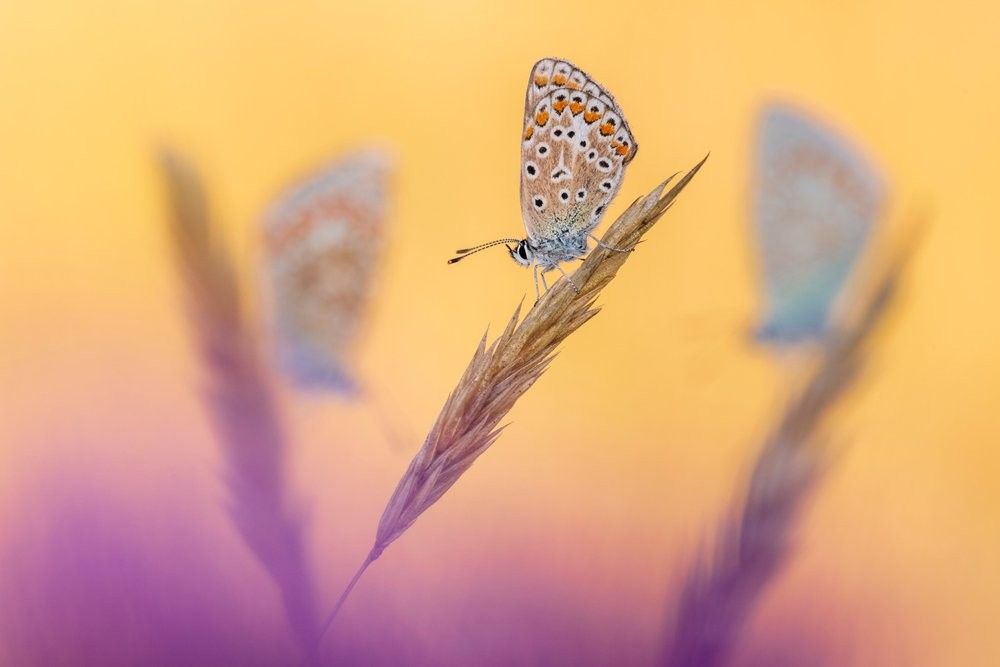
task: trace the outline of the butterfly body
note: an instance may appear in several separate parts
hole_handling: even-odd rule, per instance
[[[773,104],[763,111],[757,150],[754,191],[754,223],[762,259],[766,314],[754,337],[761,342],[783,346],[826,338],[832,310],[859,259],[883,206],[885,194],[881,178],[861,154],[842,137],[795,109]]]
[[[547,58],[539,61],[532,68],[526,91],[521,141],[520,192],[522,215],[527,234],[525,239],[506,239],[459,251],[462,256],[502,243],[506,244],[512,258],[522,266],[534,266],[544,272],[559,268],[560,263],[585,257],[589,238],[621,186],[625,169],[637,153],[637,145],[621,110],[609,92],[579,68],[565,60]]]
[[[581,225],[579,221],[571,217],[563,221],[557,220],[552,222],[552,233],[546,236],[535,239],[529,238],[525,240],[534,258],[534,263],[546,271],[554,269],[560,263],[586,256],[588,246],[587,242],[591,228]]]

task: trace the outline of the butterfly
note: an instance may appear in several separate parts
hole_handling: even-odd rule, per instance
[[[536,295],[540,297],[539,277],[547,290],[546,272],[557,270],[573,285],[559,263],[582,258],[588,253],[588,237],[603,245],[592,233],[621,186],[626,167],[634,158],[638,147],[622,111],[611,94],[582,70],[566,60],[548,58],[538,61],[532,68],[527,85],[521,141],[520,192],[522,215],[527,235],[525,239],[503,238],[459,251],[448,263],[454,263],[484,249],[503,244],[514,261],[524,267],[533,266]]]
[[[265,272],[270,299],[273,330],[279,365],[292,382],[301,388],[352,394],[358,390],[349,363],[372,295],[376,270],[383,252],[391,165],[388,156],[378,150],[363,150],[328,165],[284,192],[270,208],[263,219]]]
[[[883,207],[886,195],[882,179],[860,152],[832,130],[789,106],[769,105],[762,112],[757,141],[753,188],[753,221],[762,262],[766,317],[755,333],[758,341],[784,346],[824,338],[827,332],[831,311],[859,259]]]

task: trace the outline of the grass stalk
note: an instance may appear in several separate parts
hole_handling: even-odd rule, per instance
[[[500,422],[547,368],[561,343],[600,311],[594,304],[601,291],[615,276],[621,267],[634,253],[615,252],[599,246],[591,252],[572,276],[576,290],[565,280],[557,281],[520,322],[521,306],[517,307],[503,332],[489,346],[484,335],[462,377],[447,399],[434,425],[392,494],[379,521],[373,548],[322,627],[322,633],[328,629],[363,572],[430,507],[442,497],[461,476],[500,436],[504,428]],[[707,160],[707,156],[667,190],[672,177],[632,204],[608,229],[602,239],[603,245],[612,248],[633,248],[663,215]]]
[[[205,190],[194,168],[180,156],[165,150],[159,160],[166,183],[170,208],[169,229],[177,267],[182,280],[192,336],[203,366],[203,400],[226,465],[224,480],[228,490],[229,514],[239,535],[279,589],[288,621],[303,654],[310,655],[319,635],[314,581],[306,554],[303,519],[292,508],[287,480],[289,444],[271,375],[260,356],[259,335],[242,302],[236,267],[210,214]]]
[[[823,425],[832,409],[854,386],[869,356],[871,338],[885,319],[917,239],[918,226],[913,233],[902,240],[871,283],[873,287],[847,319],[842,329],[830,337],[806,382],[793,395],[758,452],[743,493],[738,495],[717,532],[713,552],[701,554],[685,573],[673,623],[660,663],[665,667],[712,667],[726,664],[767,588],[776,580],[790,556],[793,533],[801,512],[827,472],[829,455]]]

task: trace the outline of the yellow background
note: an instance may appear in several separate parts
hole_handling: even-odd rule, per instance
[[[570,58],[614,91],[641,146],[611,215],[666,176],[713,152],[705,168],[602,297],[605,310],[567,343],[551,370],[512,412],[513,425],[494,448],[373,567],[345,614],[388,605],[431,644],[441,629],[419,620],[429,606],[442,618],[459,615],[462,591],[514,573],[594,617],[631,615],[638,643],[654,644],[672,576],[722,510],[782,395],[781,368],[746,345],[744,333],[754,319],[756,282],[745,213],[751,131],[759,104],[775,95],[817,110],[866,146],[894,186],[892,228],[913,202],[929,204],[936,216],[872,375],[842,413],[834,433],[848,448],[806,517],[796,559],[754,623],[792,616],[851,637],[853,664],[984,665],[1000,662],[1000,585],[998,364],[1000,206],[996,194],[1000,107],[1000,4],[983,2],[467,2],[31,2],[0,3],[0,485],[5,526],[47,468],[64,467],[83,475],[136,511],[185,511],[219,537],[219,552],[248,577],[259,577],[218,512],[217,458],[195,394],[198,370],[188,345],[168,249],[153,148],[167,142],[189,153],[202,169],[231,239],[251,269],[258,213],[291,178],[343,150],[377,139],[393,148],[399,164],[390,248],[361,361],[362,376],[398,413],[418,445],[487,325],[500,326],[532,280],[499,250],[451,267],[444,263],[454,248],[521,232],[516,178],[523,89],[531,63],[545,54]],[[410,454],[387,448],[369,408],[309,399],[294,406],[297,487],[310,506],[324,595],[329,601],[364,554],[384,504]]]

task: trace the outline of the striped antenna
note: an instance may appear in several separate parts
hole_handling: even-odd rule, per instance
[[[500,239],[469,248],[456,250],[457,257],[448,260],[449,265],[455,263],[462,259],[466,258],[470,255],[480,251],[497,245],[511,243],[519,243],[521,239],[509,238],[503,238],[505,239]]]

